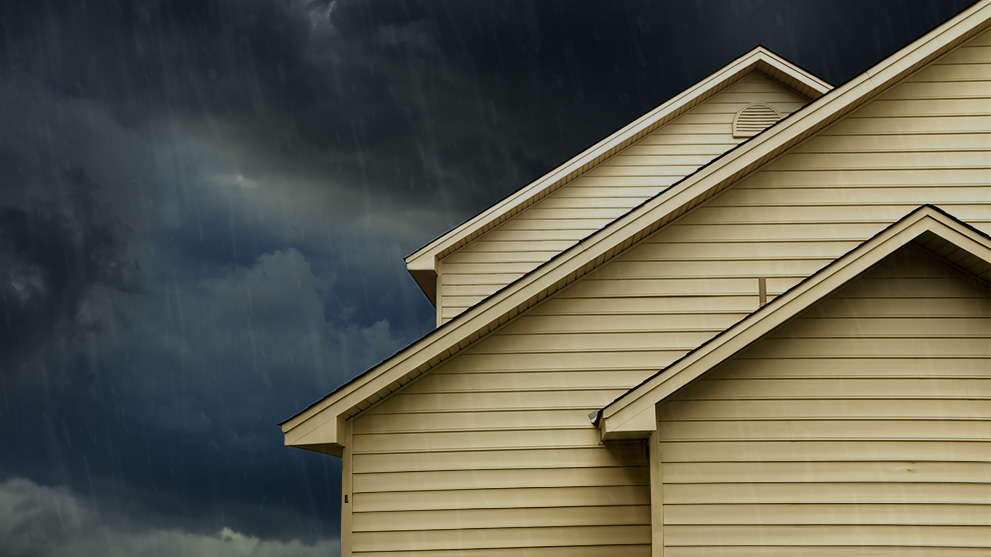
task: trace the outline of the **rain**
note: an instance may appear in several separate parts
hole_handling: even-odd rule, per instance
[[[969,6],[970,0],[852,1],[759,0],[676,2],[269,0],[7,0],[0,5],[0,521],[0,556],[338,555],[341,460],[284,446],[278,423],[434,328],[434,309],[407,273],[402,258],[760,44],[837,86]]]

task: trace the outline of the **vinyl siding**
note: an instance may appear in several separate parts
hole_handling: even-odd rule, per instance
[[[583,315],[597,315],[613,324],[625,311],[638,315],[628,328],[643,330],[656,337],[658,326],[679,342],[667,344],[669,349],[697,347],[687,340],[706,340],[757,307],[759,279],[765,279],[768,297],[773,298],[922,204],[933,204],[988,234],[991,230],[991,53],[987,32],[919,71],[851,114],[768,164],[678,220],[650,236],[544,304],[544,311],[554,311],[563,318],[576,320]],[[919,300],[920,304],[931,305],[945,301]]]
[[[986,555],[991,546],[991,314],[988,285],[952,268],[913,242],[851,283],[658,406],[665,556],[728,555]],[[959,302],[945,307],[917,305],[933,298]]]
[[[757,102],[771,104],[784,116],[806,105],[808,99],[758,72],[752,72],[718,94],[609,159],[440,262],[438,273],[438,323],[445,322],[664,189],[744,140],[731,135],[733,116],[745,106]]]
[[[576,372],[573,354],[559,359],[537,350],[519,352],[515,346],[517,332],[512,323],[352,421],[353,488],[352,543],[354,555],[393,555],[415,550],[415,555],[650,555],[649,481],[645,447],[640,441],[604,447],[586,414],[617,396],[648,373],[649,369],[617,371],[605,363],[601,371]]]
[[[991,103],[969,107],[967,116],[929,117],[930,108],[958,95],[957,84],[986,80],[987,47],[956,50],[812,139],[506,324],[390,397],[352,419],[353,551],[360,555],[492,555],[648,555],[650,551],[649,473],[642,443],[604,447],[586,416],[758,308],[758,278],[765,278],[770,296],[779,294],[923,203],[933,203],[986,232],[991,228]],[[858,316],[862,311],[894,312],[892,316],[968,312],[971,319],[984,319],[988,303],[959,297],[913,297],[910,307],[900,301],[922,283],[899,282],[897,297],[860,298],[856,306],[829,301],[833,317]],[[870,321],[883,337],[869,345],[885,353],[874,373],[902,374],[901,364],[915,366],[916,341],[884,334],[888,323]],[[886,483],[835,482],[823,497],[843,497],[862,488],[880,503],[904,496]],[[925,101],[909,105],[919,116],[899,118],[871,116],[874,105],[919,92],[922,83]],[[929,400],[915,382],[900,379],[889,384],[912,396],[962,412],[976,412],[952,393]],[[926,156],[899,158],[906,168],[870,169],[881,161],[847,156],[840,144],[850,139],[850,154],[910,152]],[[968,336],[951,336],[929,345],[947,357],[987,345]],[[893,440],[875,444],[895,453],[915,440],[896,435],[917,419],[885,421]],[[789,377],[732,384],[755,394],[752,404],[760,404],[762,388],[787,389]],[[876,131],[902,121],[926,120],[929,126],[910,133]],[[954,483],[931,482],[933,492],[954,500],[965,489]],[[929,142],[934,132],[955,138],[955,131],[975,141],[967,152],[958,140]],[[842,399],[844,383],[824,377],[816,386]],[[925,423],[925,443],[937,443],[943,422]],[[964,447],[984,430],[970,422],[959,441]],[[983,154],[985,162],[967,157],[967,169],[957,169],[960,152]],[[717,498],[721,487],[702,485],[689,491]],[[819,425],[845,435],[844,420],[825,420]],[[519,217],[496,230],[524,232]],[[746,483],[722,485],[746,500]],[[949,331],[972,326],[972,321],[943,321]],[[816,338],[807,343],[829,357],[829,346]],[[813,526],[809,535],[828,537],[831,526]],[[504,279],[526,268],[507,261]],[[920,324],[905,322],[890,331],[908,333]],[[787,427],[767,425],[766,435],[787,433]],[[972,384],[956,378],[944,390]],[[680,484],[673,484],[664,496],[677,497]],[[960,81],[940,83],[934,79],[950,74]],[[922,292],[945,292],[922,284]],[[987,45],[987,33],[975,41]]]

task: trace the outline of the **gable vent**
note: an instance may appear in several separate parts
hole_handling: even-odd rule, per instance
[[[751,137],[777,122],[781,117],[777,110],[766,104],[751,104],[739,111],[736,115],[733,122],[733,137]]]

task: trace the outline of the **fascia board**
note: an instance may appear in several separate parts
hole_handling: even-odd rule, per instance
[[[655,405],[807,308],[842,286],[879,261],[925,232],[931,232],[991,264],[991,240],[930,206],[925,206],[916,210],[818,272],[683,358],[628,392],[602,410],[599,425],[603,440],[629,437],[633,433],[644,434],[644,424],[653,424]]]
[[[309,446],[326,446],[343,448],[345,426],[344,419],[338,416],[334,416],[324,420],[313,420],[293,426],[288,423],[282,424],[282,429],[284,436],[284,445],[305,448]]]
[[[602,157],[624,147],[646,131],[660,126],[682,113],[685,108],[693,106],[697,100],[723,88],[743,74],[756,69],[770,70],[779,75],[773,77],[789,76],[807,89],[801,92],[815,98],[832,89],[828,83],[787,61],[762,46],[758,46],[678,95],[649,112],[545,175],[455,228],[405,258],[408,269],[420,271],[426,269],[435,270],[436,261],[457,249],[462,241],[506,219],[530,201],[538,199],[595,163]]]
[[[812,74],[782,58],[766,48],[760,46],[756,49],[761,63],[757,68],[763,71],[779,81],[792,80],[806,90],[798,91],[814,100],[833,89],[832,85]],[[784,83],[794,89],[795,85]]]

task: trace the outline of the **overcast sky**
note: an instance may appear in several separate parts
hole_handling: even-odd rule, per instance
[[[967,1],[665,1],[647,2],[511,1],[385,2],[362,0],[3,0],[0,11],[0,556],[156,555],[335,555],[339,533],[340,459],[283,447],[278,423],[423,334],[434,324],[433,309],[406,273],[401,258],[759,44],[838,86],[971,4]]]

